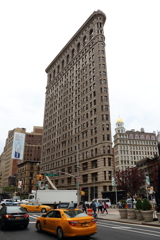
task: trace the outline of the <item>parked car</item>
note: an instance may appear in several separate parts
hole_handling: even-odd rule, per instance
[[[40,204],[42,203],[36,202],[27,202],[29,203],[21,204],[19,205],[26,209],[26,211],[33,212],[44,212],[42,213],[48,212],[51,208],[52,207],[45,205]]]
[[[29,223],[29,216],[25,209],[20,206],[5,206],[0,209],[0,228],[3,229],[6,227],[13,226],[21,226],[26,229]]]
[[[11,199],[3,199],[0,204],[2,205],[0,206],[15,206],[19,205],[19,202],[16,202]]]
[[[24,199],[20,201],[22,202],[20,203],[24,204],[29,202],[31,200],[27,199]]]
[[[39,232],[42,230],[52,233],[57,235],[58,239],[62,239],[64,237],[86,236],[94,235],[97,231],[96,219],[95,219],[91,216],[89,216],[85,213],[82,211],[78,209],[54,209],[43,215],[37,218],[36,223],[36,227]]]

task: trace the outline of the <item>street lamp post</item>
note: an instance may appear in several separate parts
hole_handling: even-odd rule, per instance
[[[77,206],[78,208],[79,200],[79,183],[80,179],[79,172],[79,162],[78,149],[78,144],[77,147],[77,176],[76,180],[77,194]]]

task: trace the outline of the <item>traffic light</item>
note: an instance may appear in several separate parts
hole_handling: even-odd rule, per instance
[[[40,180],[41,182],[42,178],[42,175],[40,174],[38,175],[37,176],[37,180]]]
[[[80,191],[80,195],[83,196],[85,195],[85,192],[84,191]]]

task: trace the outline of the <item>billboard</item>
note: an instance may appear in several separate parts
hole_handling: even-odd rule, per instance
[[[12,153],[11,157],[12,159],[16,159],[23,160],[24,145],[25,139],[25,134],[16,132],[14,132],[13,144],[12,149]]]

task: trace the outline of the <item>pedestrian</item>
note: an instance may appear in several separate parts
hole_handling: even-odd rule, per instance
[[[83,213],[84,211],[87,215],[87,210],[86,206],[85,201],[83,201],[82,206]]]
[[[92,209],[95,215],[96,211],[96,205],[94,201],[92,199],[92,204],[91,202],[90,206]]]
[[[122,202],[120,200],[117,204],[117,207],[121,209],[122,207]]]
[[[69,209],[70,208],[74,208],[74,204],[72,200],[70,203]]]
[[[104,211],[102,212],[105,212],[105,210],[107,215],[108,213],[108,209],[107,211],[108,206],[108,203],[107,205],[105,201],[103,205]]]
[[[100,210],[101,213],[103,213],[102,210],[102,202],[100,202],[102,201],[98,202],[98,214]]]
[[[82,210],[82,207],[80,202],[77,207],[77,208]]]
[[[57,209],[57,205],[56,202],[54,202],[53,207],[53,209]]]

